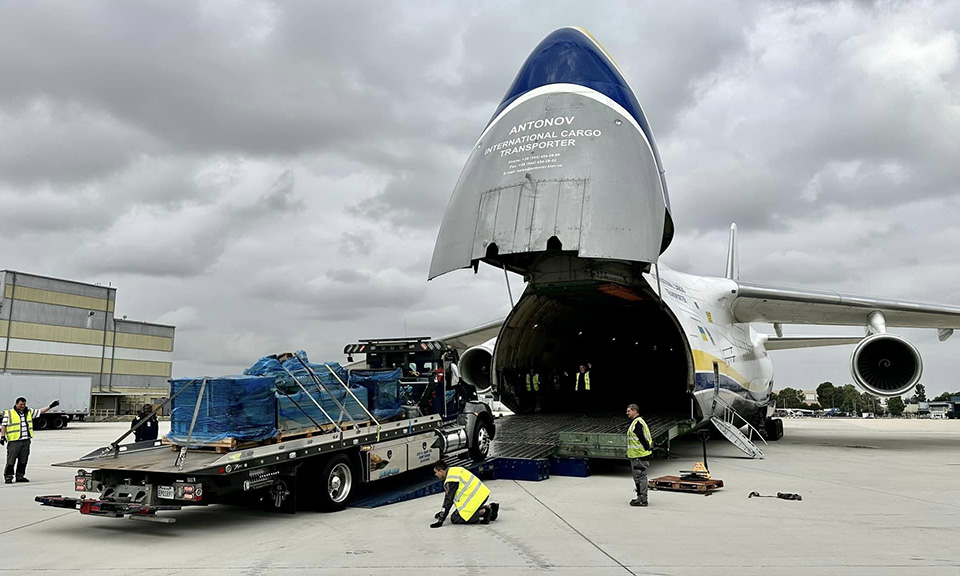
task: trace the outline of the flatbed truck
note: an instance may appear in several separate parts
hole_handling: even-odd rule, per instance
[[[496,431],[489,405],[475,400],[459,401],[453,414],[421,414],[420,408],[409,405],[402,419],[381,423],[374,420],[351,427],[336,425],[332,430],[273,444],[248,445],[222,451],[172,446],[160,440],[120,445],[125,436],[74,461],[58,463],[54,466],[78,468],[74,485],[75,491],[97,493],[96,497],[55,495],[37,496],[36,501],[45,506],[74,509],[85,515],[129,518],[158,522],[174,522],[175,517],[156,513],[218,503],[259,502],[279,511],[291,513],[299,509],[334,511],[344,509],[360,485],[427,467],[440,460],[468,454],[474,460],[485,459]]]

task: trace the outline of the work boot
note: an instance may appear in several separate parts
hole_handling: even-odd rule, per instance
[[[6,484],[10,484],[13,483],[13,478],[11,477],[5,477],[5,482]]]
[[[18,477],[16,480],[16,482],[21,483],[21,482],[25,483],[30,481],[25,477]]]
[[[489,511],[488,510],[486,514],[481,514],[479,522],[481,524],[488,524],[491,520]]]
[[[639,507],[647,507],[649,503],[645,502],[642,502],[637,498],[630,501],[630,506]]]
[[[495,521],[498,517],[499,507],[499,503],[490,503],[490,521]]]

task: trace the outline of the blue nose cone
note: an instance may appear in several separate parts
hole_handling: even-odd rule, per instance
[[[581,28],[567,27],[552,32],[537,45],[525,61],[488,124],[515,100],[531,90],[551,84],[562,83],[580,85],[601,93],[620,105],[635,119],[652,147],[660,175],[664,172],[653,134],[638,99],[615,63],[594,38]],[[667,229],[662,250],[666,248],[673,236],[673,224],[666,181],[661,177],[667,213]]]
[[[531,90],[550,84],[566,83],[585,86],[607,96],[619,104],[634,117],[649,140],[653,141],[652,133],[638,100],[618,68],[598,43],[582,29],[569,27],[555,30],[537,45],[524,63],[491,119],[496,118],[511,102]]]

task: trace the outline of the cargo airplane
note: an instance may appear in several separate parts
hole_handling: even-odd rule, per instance
[[[938,328],[941,342],[960,326],[960,307],[908,302],[828,291],[757,284],[739,279],[735,225],[731,227],[725,277],[703,277],[672,270],[658,261],[673,239],[674,226],[664,172],[651,128],[631,86],[605,49],[582,28],[563,28],[550,33],[529,55],[471,152],[447,206],[431,262],[429,278],[483,263],[524,276],[525,291],[504,319],[441,339],[462,352],[459,368],[463,379],[479,388],[495,387],[505,405],[520,413],[532,410],[523,375],[532,367],[541,375],[542,394],[552,394],[550,376],[600,358],[617,358],[617,374],[595,366],[594,411],[620,414],[625,403],[638,402],[647,414],[687,414],[698,426],[729,406],[771,440],[782,436],[782,423],[774,418],[772,350],[855,344],[850,363],[853,379],[862,390],[883,398],[907,393],[921,380],[922,359],[914,344],[887,330],[891,327]],[[782,324],[865,326],[865,336],[784,336]],[[757,333],[750,323],[773,323],[776,335]]]

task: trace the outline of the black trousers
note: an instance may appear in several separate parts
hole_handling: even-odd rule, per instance
[[[464,520],[456,509],[451,516],[451,524],[475,524],[479,523],[481,518],[480,511],[486,509],[485,515],[489,516],[490,511],[487,506],[488,498],[483,501],[483,502],[476,512],[473,514],[469,520]]]
[[[7,442],[7,450],[6,465],[4,471],[4,479],[13,479],[16,470],[16,478],[19,479],[24,477],[30,451],[30,439],[22,439]]]

